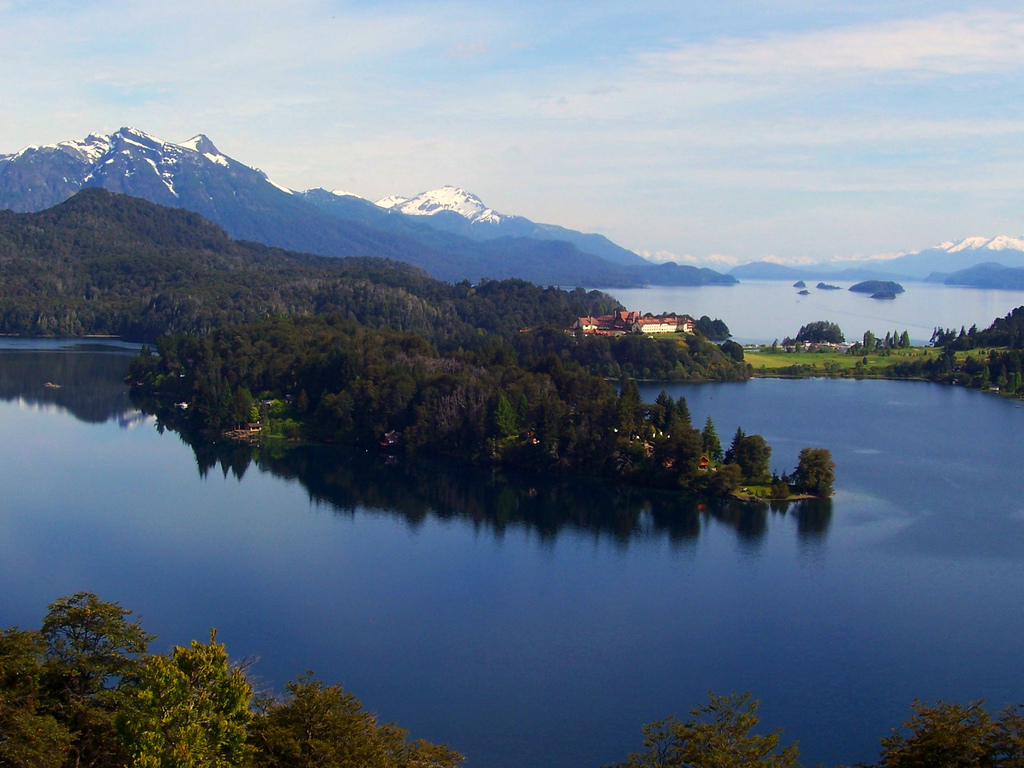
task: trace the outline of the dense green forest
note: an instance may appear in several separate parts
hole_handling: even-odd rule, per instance
[[[154,638],[120,604],[102,601],[94,594],[83,592],[52,602],[38,632],[11,627],[0,632],[0,765],[21,768],[200,768],[456,768],[464,757],[447,746],[409,740],[407,732],[393,723],[382,723],[350,692],[306,674],[286,684],[284,697],[255,690],[248,663],[233,663],[213,630],[208,644],[194,640],[163,655],[148,651]],[[798,745],[782,745],[782,728],[764,733],[757,714],[758,702],[748,694],[710,695],[707,702],[694,707],[685,721],[672,717],[642,726],[642,750],[631,754],[615,768],[798,768]],[[1024,764],[1024,708],[1012,706],[992,714],[982,704],[914,703],[912,717],[882,740],[877,768],[1011,768]]]
[[[269,435],[453,456],[477,463],[520,467],[547,472],[610,477],[644,485],[728,494],[744,483],[777,483],[780,497],[788,495],[788,484],[769,475],[770,449],[761,436],[738,433],[724,456],[712,423],[695,429],[685,402],[662,394],[654,404],[643,404],[634,380],[624,377],[618,390],[590,369],[602,367],[586,354],[604,346],[560,332],[519,334],[520,345],[497,342],[442,353],[421,336],[367,328],[336,315],[272,320],[253,325],[222,329],[207,335],[161,337],[155,356],[148,348],[130,364],[128,378],[143,407],[156,411],[167,425],[192,432],[255,429],[261,437]],[[612,348],[674,350],[679,343],[627,337],[612,340]],[[827,495],[831,489],[831,468],[825,483],[815,487],[799,470],[794,475],[797,491]],[[697,350],[715,345],[696,339],[692,344]],[[719,353],[722,365],[736,364]]]
[[[989,328],[980,331],[975,325],[968,330],[961,327],[959,333],[953,329],[935,328],[932,338],[932,344],[954,351],[962,351],[985,347],[1001,347],[1013,350],[1024,350],[1024,307],[1018,307],[1002,318],[997,318]]]
[[[57,207],[35,214],[0,213],[0,333],[37,336],[110,335],[147,342],[169,333],[207,334],[214,329],[280,316],[337,315],[364,326],[420,335],[443,351],[510,344],[519,356],[551,352],[574,358],[600,376],[691,380],[744,379],[748,374],[740,360],[703,341],[688,345],[643,338],[573,340],[562,333],[580,316],[608,313],[623,308],[611,296],[595,291],[542,288],[517,279],[445,284],[406,264],[374,258],[325,258],[231,240],[224,231],[198,215],[97,189],[84,191]],[[720,320],[700,319],[710,335],[726,337],[729,330]]]
[[[153,340],[164,333],[206,333],[215,327],[256,321],[270,316],[339,313],[365,325],[417,333],[432,339],[470,337],[482,331],[506,335],[549,322],[568,328],[578,315],[613,311],[621,306],[605,293],[540,288],[521,280],[485,281],[480,285],[443,283],[406,264],[374,258],[339,259],[299,254],[230,239],[223,230],[198,215],[99,190],[89,190],[52,209],[29,215],[0,210],[0,333],[39,336],[71,336],[107,334],[135,340]]]

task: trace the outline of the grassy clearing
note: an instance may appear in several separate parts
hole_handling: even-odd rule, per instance
[[[801,352],[758,352],[745,350],[744,361],[753,366],[755,375],[769,375],[782,369],[794,366],[804,366],[815,367],[824,372],[833,371],[838,372],[862,369],[880,371],[896,363],[914,360],[918,358],[925,359],[941,354],[941,350],[929,347],[914,347],[909,349],[893,350],[888,355],[853,355],[831,351]]]

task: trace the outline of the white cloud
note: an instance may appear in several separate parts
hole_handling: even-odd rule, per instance
[[[726,37],[711,42],[686,45],[667,51],[640,55],[640,61],[654,73],[687,78],[748,78],[768,82],[779,77],[809,77],[886,72],[943,75],[1012,71],[1024,67],[1024,13],[974,11],[963,13],[946,13],[928,18],[885,21],[839,28],[774,34],[742,38]]]
[[[445,56],[465,60],[471,60],[488,52],[487,46],[483,43],[467,44],[463,43],[448,48],[445,52]]]
[[[666,250],[661,250],[652,252],[645,250],[637,250],[637,254],[654,263],[659,263],[696,264],[700,262],[698,258],[689,254],[680,255]]]

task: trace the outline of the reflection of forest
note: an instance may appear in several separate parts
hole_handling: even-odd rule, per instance
[[[770,518],[796,515],[798,535],[809,542],[825,539],[831,517],[831,503],[828,499],[769,506],[728,500],[706,499],[585,478],[485,470],[425,460],[387,459],[379,454],[324,446],[299,446],[276,449],[218,443],[194,445],[199,471],[203,475],[215,468],[240,478],[254,462],[259,470],[300,482],[315,502],[329,505],[337,511],[353,515],[359,508],[394,512],[414,526],[431,515],[440,519],[461,519],[499,534],[507,528],[522,525],[548,538],[566,529],[611,536],[623,542],[635,537],[668,536],[673,542],[696,539],[704,526],[714,523],[731,527],[744,542],[755,545],[766,535]]]
[[[115,418],[124,426],[129,426],[143,415],[130,402],[124,380],[131,354],[122,349],[84,344],[71,349],[0,349],[0,399],[7,401],[21,399],[33,405],[54,405],[66,410],[79,420],[89,423],[102,423]]]

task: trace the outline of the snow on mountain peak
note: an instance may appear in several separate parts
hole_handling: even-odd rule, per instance
[[[145,149],[160,150],[167,146],[167,142],[133,127],[126,126],[113,133],[110,139],[119,140],[128,144],[138,146]]]
[[[430,216],[446,211],[457,213],[472,222],[500,223],[506,217],[485,206],[478,196],[461,188],[447,185],[441,188],[425,191],[411,198],[392,196],[384,198],[376,203],[380,207],[392,210],[397,210],[407,215]]]
[[[205,135],[201,133],[177,145],[200,153],[208,156],[211,155],[221,157],[223,156],[210,139]]]
[[[362,197],[356,193],[351,192],[344,190],[338,189],[334,189],[336,190],[331,190],[331,194],[338,197],[351,197],[355,198],[362,199]]]
[[[935,246],[936,250],[942,250],[948,253],[957,253],[970,250],[991,250],[995,251],[1008,250],[1015,250],[1024,251],[1024,237],[999,236],[992,238],[975,236],[966,238],[956,241],[948,241]]]
[[[101,159],[111,149],[111,141],[109,136],[105,136],[93,133],[88,136],[83,140],[79,141],[72,140],[61,142],[54,146],[89,165],[93,165]]]
[[[402,196],[392,195],[376,201],[375,205],[382,208],[389,209],[389,210],[403,204],[410,199]]]

